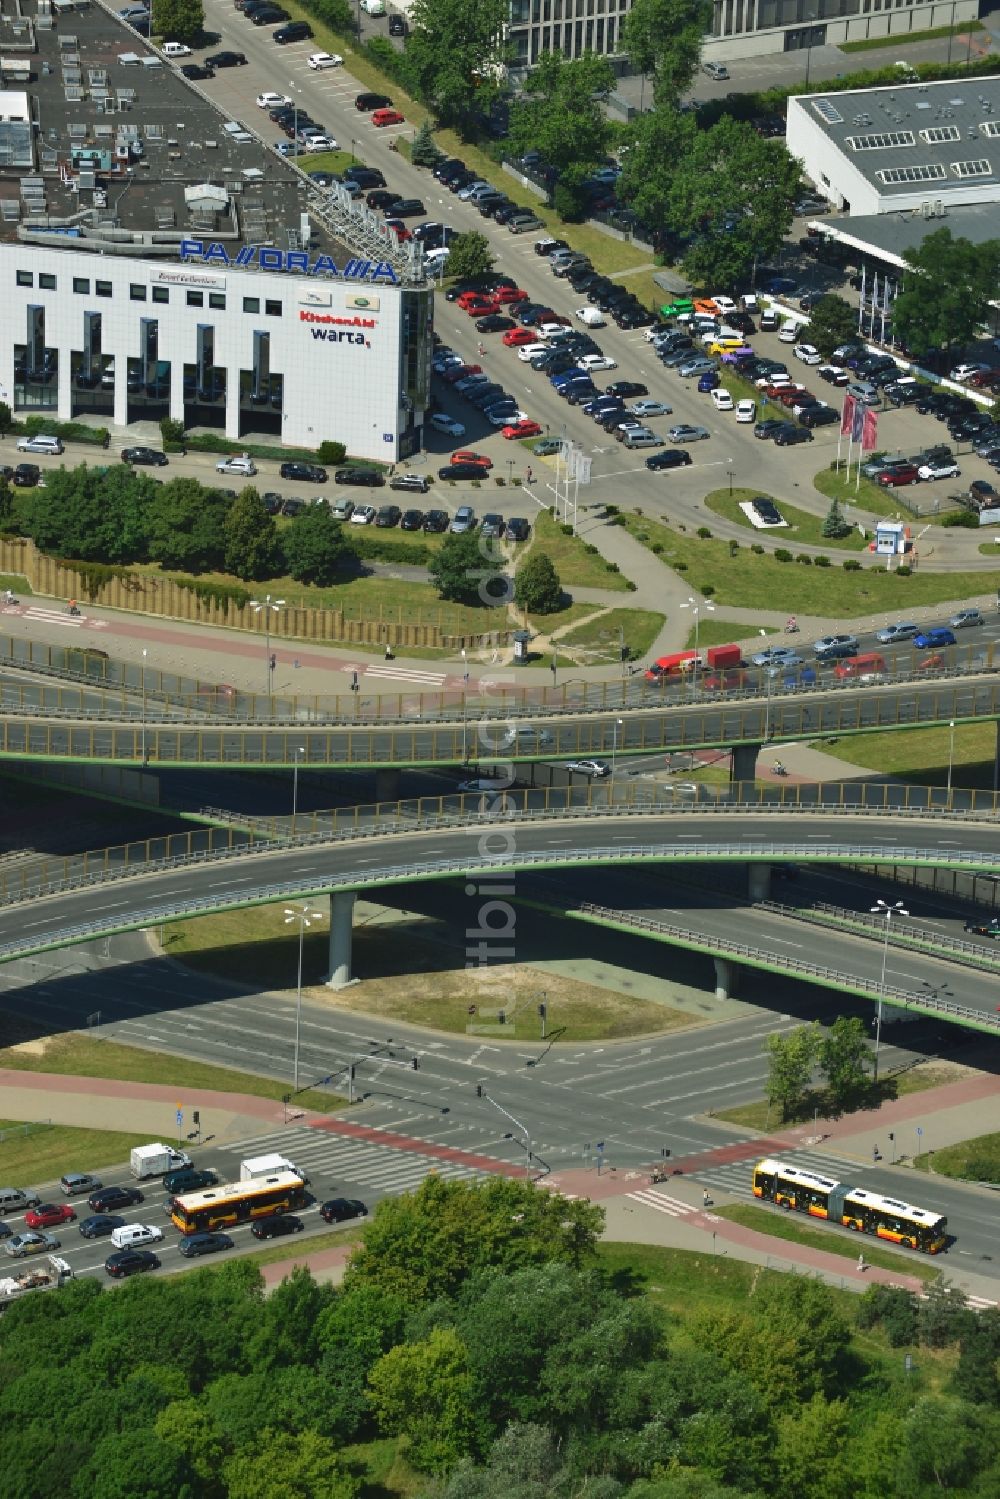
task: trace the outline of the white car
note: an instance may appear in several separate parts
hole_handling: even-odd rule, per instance
[[[342,55],[326,52],[319,52],[309,56],[306,61],[311,69],[319,71],[337,67],[343,65],[343,59]]]
[[[990,367],[981,362],[962,363],[950,372],[949,379],[960,383],[968,381],[976,374],[986,370]]]
[[[578,367],[589,372],[617,369],[617,362],[607,356],[596,354],[588,354],[581,357],[578,361]]]
[[[717,411],[730,411],[734,409],[734,403],[731,393],[723,388],[717,388],[710,391],[711,398]]]
[[[535,326],[534,330],[537,334],[539,338],[546,340],[557,336],[567,331],[565,324],[553,321],[548,321]]]
[[[753,423],[756,418],[756,402],[747,398],[738,402],[736,406],[736,420],[738,424],[749,423]]]
[[[588,305],[576,310],[575,316],[588,327],[600,327],[605,325],[606,320],[598,308]],[[646,330],[646,337],[650,338],[650,330]]]
[[[484,777],[459,782],[456,789],[459,793],[470,794],[493,792],[499,792],[509,789],[512,783],[510,779],[501,780],[501,779]]]
[[[822,357],[817,349],[813,345],[806,343],[799,343],[794,346],[793,351],[794,356],[807,365],[817,365],[821,363]]]
[[[314,153],[338,150],[338,143],[333,137],[318,135],[310,137],[306,142],[304,148],[307,153]]]
[[[192,56],[192,49],[188,46],[179,42],[167,41],[163,43],[161,50],[167,58],[175,58],[188,56]]]
[[[263,109],[274,109],[292,104],[292,100],[288,97],[276,92],[263,92],[256,97],[256,106]]]
[[[252,477],[257,474],[258,470],[253,460],[247,454],[224,459],[216,464],[216,472],[222,474],[229,474]]]
[[[754,383],[759,390],[769,386],[777,387],[782,386],[789,386],[793,383],[790,376],[786,373],[778,372],[771,372],[754,380]]]
[[[953,461],[939,461],[925,463],[918,468],[918,478],[925,481],[949,478],[956,478],[960,476],[960,469],[957,463]]]
[[[453,437],[464,437],[466,429],[462,423],[443,413],[436,413],[429,418],[429,424],[434,430]]]
[[[376,515],[376,508],[372,505],[363,505],[355,508],[350,517],[350,524],[357,525],[369,525],[374,522]]]
[[[528,363],[533,358],[539,355],[547,352],[547,345],[540,342],[519,346],[517,351],[518,357],[521,361]]]
[[[495,411],[487,408],[484,413],[488,422],[495,427],[500,428],[520,422],[527,419],[527,414],[520,409],[510,410],[503,412]]]
[[[780,329],[778,335],[779,341],[793,344],[797,341],[799,330],[799,325],[792,322],[786,322]]]
[[[712,294],[710,299],[723,315],[738,311],[737,304],[734,299],[726,295],[718,294]]]
[[[739,297],[745,311],[749,313],[756,313],[759,309],[759,300],[755,292],[745,292]]]

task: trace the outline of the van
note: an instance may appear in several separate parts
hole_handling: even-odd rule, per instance
[[[367,112],[390,107],[392,102],[390,98],[379,93],[365,92],[355,97],[355,108],[360,112]]]
[[[636,449],[663,445],[663,439],[648,429],[632,429],[625,432],[623,439],[623,446],[628,449]]]
[[[760,321],[760,330],[763,332],[776,332],[779,326],[780,318],[779,314],[776,309],[769,307],[762,315]]]
[[[23,1212],[29,1208],[39,1205],[41,1200],[39,1194],[33,1191],[11,1187],[0,1188],[0,1217]]]
[[[385,15],[386,11],[385,0],[360,0],[360,7],[367,15],[377,17]]]
[[[879,652],[869,652],[860,654],[850,659],[840,661],[834,669],[834,676],[841,680],[860,678],[884,674],[886,669],[885,658]]]
[[[142,1246],[163,1239],[163,1232],[153,1225],[127,1224],[114,1229],[111,1234],[111,1241],[116,1249],[127,1249]]]

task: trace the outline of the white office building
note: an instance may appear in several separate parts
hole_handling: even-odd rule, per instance
[[[887,36],[897,37],[903,43],[913,33],[975,19],[979,16],[979,0],[714,0],[712,28],[702,54],[707,60],[726,61],[750,56],[807,50],[814,47]],[[876,53],[870,64],[859,58],[858,66],[876,65]]]
[[[61,419],[91,418],[122,428],[171,416],[189,428],[216,428],[232,440],[250,436],[314,450],[325,439],[343,441],[353,456],[391,462],[417,449],[430,386],[433,300],[419,259],[341,189],[322,190],[237,121],[228,121],[172,67],[99,8],[61,20],[58,32],[21,2],[28,34],[17,87],[0,94],[0,395],[21,415],[50,411]]]

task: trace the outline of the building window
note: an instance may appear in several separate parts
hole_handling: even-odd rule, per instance
[[[167,303],[169,300],[169,291],[167,287],[154,286],[152,289],[152,301],[156,303]]]
[[[281,301],[270,299],[265,300],[265,315],[279,317],[282,315],[282,305]]]
[[[33,286],[34,282],[32,273],[27,271],[19,270],[16,273],[16,282],[18,286],[24,286],[29,287]]]
[[[147,288],[143,285],[134,283],[130,285],[130,300],[135,301],[145,301],[147,296]]]
[[[204,304],[204,296],[202,292],[189,289],[186,293],[186,302],[189,307],[202,307]]]
[[[226,299],[224,294],[218,293],[209,293],[209,308],[217,310],[225,310],[226,306]]]
[[[87,278],[81,278],[73,277],[73,290],[74,294],[90,295],[90,280]]]
[[[113,294],[112,282],[104,280],[97,280],[95,283],[96,296],[100,297],[111,298]]]
[[[40,273],[38,277],[38,288],[56,290],[56,278],[54,274]]]
[[[243,297],[243,313],[259,314],[260,310],[260,299],[253,297]]]

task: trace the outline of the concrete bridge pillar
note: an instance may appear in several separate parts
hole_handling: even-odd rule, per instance
[[[751,901],[760,901],[767,900],[770,894],[771,866],[765,863],[748,863],[747,867],[748,875],[748,893]]]
[[[716,977],[715,996],[719,999],[727,999],[734,995],[737,990],[741,971],[739,965],[726,958],[715,957],[714,961]]]
[[[756,765],[761,747],[760,743],[750,743],[735,745],[732,752],[730,783],[744,782],[753,783],[755,779]]]
[[[329,972],[324,984],[332,989],[340,989],[357,982],[352,976],[352,948],[353,914],[356,897],[353,891],[341,891],[330,894],[329,959]]]
[[[375,785],[376,802],[390,801],[395,802],[399,800],[400,774],[399,768],[387,767],[376,770]]]

